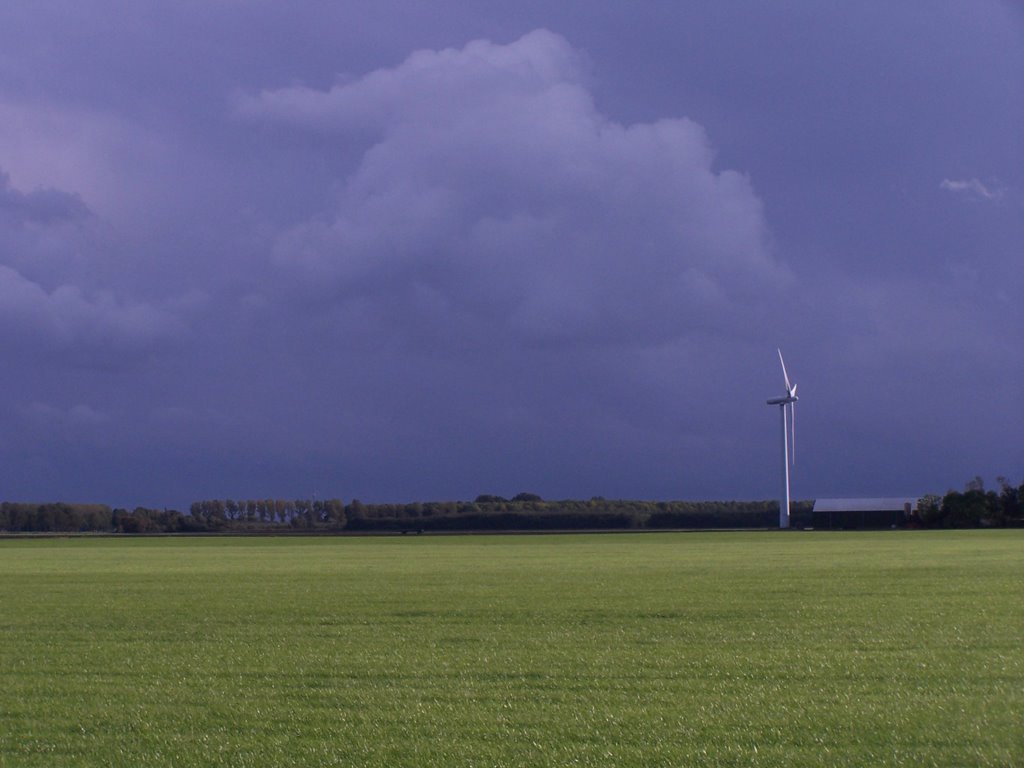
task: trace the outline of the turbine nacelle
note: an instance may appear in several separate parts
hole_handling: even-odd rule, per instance
[[[777,350],[783,372],[786,395],[782,397],[769,399],[765,402],[770,405],[785,405],[794,403],[799,399],[796,394],[797,390],[797,385],[791,382],[788,376],[783,357],[780,349]]]

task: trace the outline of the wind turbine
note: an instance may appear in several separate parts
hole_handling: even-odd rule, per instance
[[[779,527],[783,529],[790,527],[790,464],[795,465],[795,403],[798,399],[796,394],[797,388],[796,384],[791,384],[780,349],[778,353],[784,377],[786,393],[784,397],[774,398],[767,400],[767,405],[779,405],[782,419],[782,451],[783,481],[782,496],[780,502]],[[792,432],[792,442],[790,442],[790,432]],[[789,406],[789,414],[787,417],[787,406]]]

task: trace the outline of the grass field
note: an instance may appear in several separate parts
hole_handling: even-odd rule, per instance
[[[1021,766],[1024,758],[1024,530],[956,532],[768,533],[352,538],[60,539],[0,540],[0,766]]]

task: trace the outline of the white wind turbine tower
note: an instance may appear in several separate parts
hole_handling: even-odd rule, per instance
[[[780,502],[779,527],[783,529],[790,527],[790,463],[795,464],[795,403],[798,399],[796,394],[797,386],[790,383],[782,355],[781,350],[778,350],[779,357],[783,372],[786,391],[786,396],[767,400],[767,405],[779,405],[782,419],[782,450],[783,482],[782,495]],[[790,440],[790,434],[792,430],[792,444]],[[787,417],[787,406],[789,406],[789,414]]]

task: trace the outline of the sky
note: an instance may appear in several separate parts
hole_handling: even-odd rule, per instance
[[[784,394],[778,347],[798,388],[794,498],[940,494],[977,476],[1024,481],[1024,4],[1017,2],[754,1],[436,0],[432,3],[239,0],[13,0],[0,9],[0,499],[180,508],[204,498],[358,498],[365,502],[466,499],[531,491],[546,498],[777,499],[781,478],[780,419],[765,400]]]

